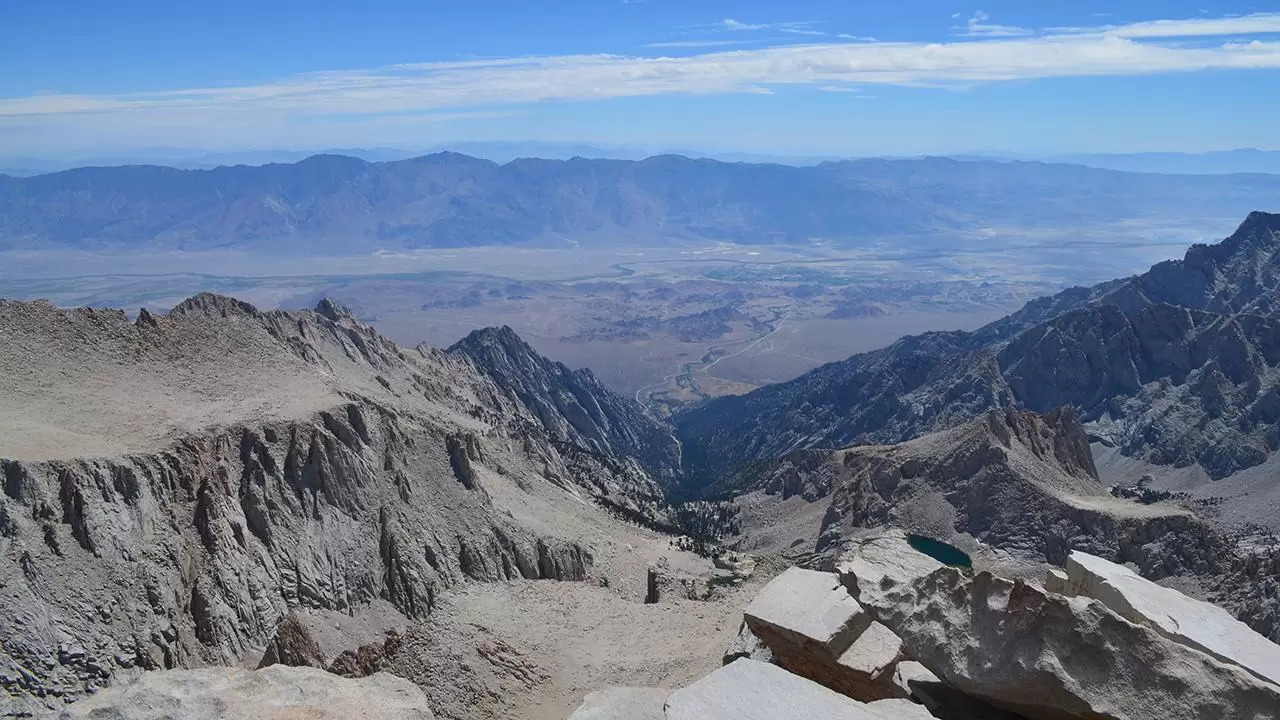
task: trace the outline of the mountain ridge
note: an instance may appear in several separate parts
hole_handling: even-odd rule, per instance
[[[642,436],[650,422],[630,400],[571,375],[518,373],[464,347],[448,351],[400,348],[327,299],[310,312],[263,311],[235,298],[205,293],[186,299],[164,316],[143,311],[132,323],[122,310],[58,309],[46,303],[0,301],[0,607],[0,708],[43,712],[141,670],[235,663],[262,646],[286,613],[300,608],[353,614],[377,604],[408,621],[433,613],[439,592],[461,583],[517,579],[586,580],[611,548],[588,529],[609,517],[593,507],[624,508],[635,518],[669,523],[661,486],[616,439]],[[506,348],[515,366],[557,369],[516,337]],[[614,410],[609,416],[576,412],[561,396]],[[626,573],[642,583],[643,565]]]
[[[203,250],[228,248],[271,253],[349,254],[388,250],[518,244],[550,247],[724,241],[744,244],[845,243],[887,236],[920,236],[940,232],[984,232],[991,227],[1062,228],[1166,216],[1188,220],[1240,214],[1280,195],[1280,176],[1170,176],[1129,174],[1078,166],[1023,162],[958,161],[945,158],[839,161],[805,167],[743,163],[660,155],[641,160],[517,159],[503,165],[449,151],[410,159],[375,163],[340,155],[315,155],[295,163],[185,170],[152,165],[82,168],[26,178],[0,177],[0,250],[53,248]]]
[[[1032,301],[1021,310],[974,332],[933,333],[907,337],[884,349],[828,364],[790,381],[740,396],[718,399],[683,412],[676,423],[692,473],[712,482],[738,459],[762,459],[805,447],[837,447],[866,442],[900,442],[923,432],[949,427],[996,407],[1023,407],[1044,412],[1063,404],[1080,405],[1102,436],[1160,464],[1202,463],[1214,478],[1260,463],[1280,446],[1276,438],[1280,393],[1280,323],[1273,298],[1280,289],[1280,215],[1253,212],[1227,241],[1216,246],[1194,245],[1183,260],[1161,263],[1141,275]]]

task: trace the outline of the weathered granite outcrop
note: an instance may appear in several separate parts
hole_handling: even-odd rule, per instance
[[[578,708],[570,715],[568,720],[665,720],[665,704],[671,693],[667,690],[654,688],[616,687],[596,691],[589,693]]]
[[[1280,710],[1280,688],[1233,664],[1225,663],[1192,647],[1178,643],[1145,625],[1132,623],[1100,602],[1049,592],[1034,583],[944,566],[889,535],[856,544],[840,568],[842,580],[866,611],[901,638],[905,652],[952,687],[1035,720],[1160,718],[1166,720],[1202,718],[1274,718]]]
[[[566,366],[539,356],[510,327],[478,329],[449,348],[449,354],[470,359],[494,381],[499,391],[510,400],[532,410],[552,440],[586,448],[601,457],[634,458],[663,486],[671,487],[680,477],[679,445],[666,427],[647,416],[638,404],[605,388],[588,369],[571,370]]]
[[[277,664],[295,667],[308,667],[325,668],[327,663],[320,645],[312,636],[308,628],[294,613],[290,613],[278,626],[274,635],[269,642],[258,667],[262,668]]]
[[[1150,582],[1128,568],[1082,552],[1073,552],[1068,559],[1064,574],[1051,574],[1046,583],[1047,590],[1061,594],[1095,599],[1126,619],[1153,629],[1177,643],[1200,650],[1224,662],[1238,665],[1261,679],[1280,686],[1280,646],[1267,640],[1217,606],[1190,598],[1176,591]]]
[[[277,665],[254,671],[231,668],[209,668],[194,670],[175,670],[146,673],[131,683],[106,689],[63,710],[59,717],[69,720],[434,720],[425,693],[411,682],[383,673],[357,680],[341,678],[313,668]]]
[[[739,630],[739,634],[726,650],[722,658],[722,664],[726,665],[740,658],[747,658],[761,662],[777,664],[777,657],[773,650],[758,636],[744,620]]]
[[[1280,640],[1280,606],[1273,597],[1280,578],[1280,554],[1263,546],[1247,545],[1198,516],[1194,507],[1172,502],[1144,504],[1112,496],[1098,479],[1085,430],[1076,411],[1065,409],[1045,414],[1007,410],[992,411],[959,426],[891,446],[857,446],[843,449],[798,451],[773,461],[758,463],[734,476],[738,488],[763,491],[784,500],[796,496],[827,506],[813,549],[825,568],[838,557],[846,540],[867,528],[897,527],[958,545],[978,543],[997,549],[1004,559],[1023,564],[1064,564],[1070,551],[1079,550],[1116,562],[1131,563],[1151,581],[1182,575],[1206,589],[1211,599],[1272,640]]]
[[[849,697],[864,701],[901,697],[907,695],[893,681],[895,664],[902,658],[901,643],[888,629],[876,622],[843,587],[835,574],[791,567],[764,587],[744,611],[745,631],[758,638],[770,650],[775,663],[792,672],[808,678]]]
[[[1045,412],[1062,405],[1073,405],[1125,454],[1180,467],[1197,462],[1214,478],[1259,464],[1275,452],[1280,422],[1280,306],[1280,214],[1252,213],[1228,239],[1213,246],[1193,245],[1182,260],[1160,263],[1141,275],[1036,300],[1017,313],[973,332],[937,332],[903,338],[891,346],[823,366],[790,381],[699,405],[677,418],[690,479],[698,485],[719,480],[744,462],[777,458],[797,450],[901,442],[927,432],[950,427],[994,409],[1023,408]]]
[[[893,706],[884,706],[878,710],[871,705],[858,702],[828,689],[812,681],[776,666],[747,659],[740,659],[673,693],[667,701],[665,709],[666,720],[777,720],[781,718],[822,718],[832,720],[905,720],[921,717],[914,711],[908,714]]]
[[[590,552],[566,540],[535,537],[494,512],[486,497],[453,481],[443,440],[410,424],[401,415],[368,405],[350,405],[342,418],[328,412],[314,422],[231,428],[214,435],[187,439],[164,454],[111,460],[23,462],[21,497],[5,499],[24,511],[11,513],[10,539],[2,548],[11,560],[0,565],[4,662],[0,667],[0,682],[10,693],[57,702],[105,684],[114,673],[132,669],[176,668],[202,663],[230,663],[265,640],[289,610],[300,607],[345,611],[385,598],[409,618],[431,613],[437,590],[464,580],[585,579],[590,567]],[[349,429],[346,418],[358,418],[366,438]],[[74,654],[58,652],[68,642],[83,648]]]
[[[330,302],[311,313],[262,312],[233,299],[201,294],[167,316],[149,315],[132,324],[120,311],[60,310],[44,303],[0,303],[0,366],[12,369],[0,386],[0,398],[69,398],[93,391],[114,402],[77,414],[46,400],[23,433],[0,440],[0,614],[0,707],[28,712],[57,706],[140,670],[234,663],[264,645],[291,611],[303,607],[348,613],[381,599],[411,619],[431,614],[437,591],[460,582],[529,579],[583,580],[591,576],[592,553],[570,539],[536,535],[496,508],[484,487],[485,478],[505,477],[520,487],[549,482],[586,501],[599,499],[644,516],[662,501],[659,486],[633,456],[598,454],[616,448],[556,434],[563,421],[527,393],[561,391],[549,386],[528,387],[523,395],[504,392],[499,367],[482,366],[464,352],[401,349]],[[124,448],[101,455],[68,454],[38,433],[55,422],[90,427],[95,446]],[[202,393],[188,406],[165,406],[195,383]],[[32,357],[59,365],[52,375],[33,369]],[[591,386],[582,385],[576,398],[589,403]],[[95,419],[121,417],[121,428]],[[88,429],[56,437],[87,438]]]
[[[747,624],[756,634],[768,639],[775,638],[805,649],[825,652],[837,655],[851,644],[867,627],[871,620],[858,603],[844,590],[835,574],[790,567],[762,589],[743,612]]]
[[[403,640],[398,632],[393,629],[387,631],[385,639],[381,642],[365,643],[353,649],[346,649],[339,653],[328,667],[329,672],[340,676],[354,678],[364,677],[384,670],[393,656],[399,651],[403,644]]]

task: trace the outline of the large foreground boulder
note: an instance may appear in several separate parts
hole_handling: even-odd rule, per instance
[[[621,687],[613,687],[589,693],[568,720],[665,720],[664,707],[671,691],[655,688]]]
[[[342,678],[314,668],[274,665],[255,671],[233,668],[212,668],[145,673],[130,684],[108,688],[61,711],[62,720],[86,719],[99,720],[434,720],[423,691],[409,681],[384,673],[357,680]]]
[[[827,720],[916,720],[924,708],[893,705],[865,704],[841,695],[814,682],[776,666],[747,659],[739,659],[671,695],[665,706],[666,720],[781,720],[789,718],[807,718]]]
[[[1145,625],[1135,624],[1098,601],[1048,592],[1032,583],[942,566],[894,538],[857,543],[840,567],[842,580],[870,615],[901,638],[905,652],[941,678],[947,685],[1035,720],[1133,720],[1155,718],[1162,720],[1273,720],[1280,716],[1280,688],[1241,668],[1173,641]]]
[[[838,654],[850,645],[871,621],[860,605],[841,585],[837,575],[793,567],[776,577],[759,592],[744,612],[746,622],[757,634],[778,636],[799,645],[806,645]]]
[[[815,681],[837,692],[862,701],[870,701],[907,696],[894,681],[894,665],[903,658],[900,640],[887,628],[875,622],[841,584],[838,575],[792,567],[765,586],[744,611],[745,627],[743,632],[759,638],[772,653],[773,661],[785,669]],[[748,654],[731,650],[730,655]]]
[[[1128,568],[1082,552],[1071,552],[1063,574],[1051,574],[1046,586],[1049,590],[1066,595],[1093,598],[1132,622],[1148,626],[1174,641],[1200,650],[1225,662],[1240,666],[1262,679],[1280,686],[1280,647],[1237,620],[1220,607],[1188,597],[1175,590],[1163,587],[1147,580]]]

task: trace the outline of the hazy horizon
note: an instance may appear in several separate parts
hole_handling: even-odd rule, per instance
[[[206,148],[213,152],[265,148],[383,147],[425,148],[460,143],[531,142],[799,156],[1200,152],[1233,147],[1275,148],[1275,93],[1258,92],[1280,73],[1280,15],[1235,2],[1131,2],[1123,10],[1097,0],[1063,4],[917,2],[889,8],[807,0],[782,8],[768,3],[713,1],[686,7],[656,0],[526,6],[496,0],[452,6],[403,2],[294,11],[237,2],[204,7],[146,1],[111,7],[85,4],[72,13],[51,4],[17,4],[0,27],[0,66],[17,69],[0,78],[0,157],[84,156],[157,147]]]

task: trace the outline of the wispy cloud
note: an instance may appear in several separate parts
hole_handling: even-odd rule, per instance
[[[1051,28],[1051,33],[1100,34],[1128,38],[1160,38],[1219,37],[1275,34],[1280,33],[1280,13],[1254,13],[1256,14],[1217,18],[1204,18],[1180,20],[1159,20],[1140,22],[1120,26]]]
[[[805,28],[782,27],[778,28],[780,32],[799,35],[814,36],[829,36],[829,33],[821,31]]]
[[[749,23],[730,18],[727,18],[710,26],[701,26],[702,28],[720,32],[774,30],[785,33],[815,36],[826,36],[831,34],[818,30],[813,26],[824,24],[819,21],[792,21],[773,23]]]
[[[719,47],[747,44],[752,41],[746,40],[700,39],[693,39],[691,40],[679,40],[648,43],[642,46],[646,48],[686,48]]]
[[[746,23],[730,18],[726,18],[716,25],[717,28],[724,31],[746,31],[768,29],[768,25]]]
[[[1042,31],[1030,36],[981,35],[949,43],[893,42],[832,42],[714,51],[678,57],[579,55],[476,59],[400,65],[362,70],[308,73],[259,84],[114,94],[41,94],[0,100],[0,136],[20,128],[91,136],[129,131],[136,135],[158,128],[207,132],[254,131],[263,127],[287,128],[305,122],[328,122],[351,116],[402,115],[400,123],[457,121],[472,113],[521,111],[531,103],[665,95],[701,95],[768,92],[777,87],[851,88],[881,85],[948,86],[1070,76],[1142,75],[1242,69],[1280,69],[1280,41],[1257,36],[1280,31],[1280,14],[1259,14],[1231,18],[1151,21],[1119,26]],[[1179,42],[1175,38],[1224,36],[1211,44]],[[669,44],[652,47],[698,47],[703,45]]]
[[[978,10],[970,17],[965,25],[954,28],[956,34],[967,37],[985,37],[989,38],[1008,37],[1021,37],[1035,34],[1035,31],[1025,28],[1014,26],[990,23],[990,15],[982,10]]]
[[[648,48],[682,48],[715,47],[744,44],[754,41],[742,40],[726,40],[715,37],[728,33],[739,33],[751,31],[758,39],[753,42],[761,43],[772,42],[776,43],[785,42],[785,38],[779,37],[768,38],[758,31],[771,31],[785,35],[794,35],[808,37],[837,37],[842,39],[875,40],[871,38],[860,38],[847,34],[838,35],[815,28],[823,22],[813,20],[770,23],[750,23],[731,18],[726,18],[718,22],[707,25],[686,26],[681,29],[687,32],[692,31],[699,34],[705,33],[712,34],[710,38],[665,41],[649,43],[642,46]]]

